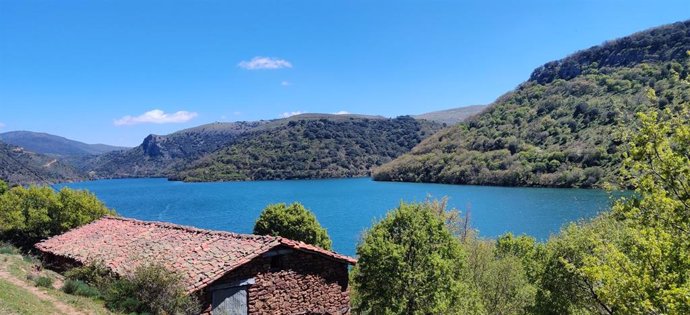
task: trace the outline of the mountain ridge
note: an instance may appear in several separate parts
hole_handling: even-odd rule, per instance
[[[436,111],[416,115],[412,115],[413,118],[420,119],[424,119],[437,122],[442,123],[449,125],[453,125],[464,121],[481,112],[486,109],[487,105],[468,105],[470,106],[465,106],[454,108]]]
[[[182,130],[166,135],[148,135],[139,146],[128,150],[105,153],[88,162],[84,169],[97,178],[126,177],[163,177],[193,181],[204,180],[238,180],[252,178],[257,176],[244,177],[230,176],[222,173],[235,167],[217,169],[218,174],[214,176],[192,176],[194,169],[203,165],[203,159],[217,151],[226,150],[239,142],[241,146],[251,142],[255,148],[270,142],[275,150],[279,150],[284,159],[291,159],[289,151],[279,143],[272,142],[273,137],[279,137],[304,124],[321,124],[330,128],[331,135],[342,136],[334,141],[345,141],[330,148],[341,151],[345,142],[361,136],[346,129],[358,128],[365,130],[362,126],[375,125],[381,127],[381,131],[386,131],[390,128],[401,128],[403,134],[407,136],[418,133],[427,135],[440,128],[440,124],[411,119],[414,123],[398,123],[401,119],[378,116],[349,114],[341,115],[309,113],[279,119],[248,122],[219,122],[202,125]],[[292,134],[305,143],[315,143],[316,138],[309,138],[304,134]],[[354,172],[340,170],[337,174],[352,176],[364,174],[361,170]],[[284,176],[258,176],[262,179],[279,179]],[[397,146],[395,156],[403,153]],[[407,143],[403,146],[407,150],[413,146]],[[271,169],[270,165],[263,165],[264,169]],[[415,144],[422,140],[414,137]],[[376,165],[383,163],[376,158]],[[287,143],[293,139],[283,139]],[[322,177],[326,175],[321,174],[313,176]],[[309,132],[319,133],[318,129]],[[311,178],[310,174],[301,176]],[[263,141],[255,142],[260,137]],[[213,163],[217,165],[224,163]]]
[[[0,141],[0,179],[4,180],[12,185],[38,184],[45,185],[60,182],[66,182],[86,179],[80,172],[76,170],[70,165],[64,163],[56,158],[41,154],[27,151],[20,147],[10,145]]]
[[[647,30],[578,52],[560,60],[549,62],[533,71],[529,79],[513,90],[500,97],[480,114],[461,124],[442,130],[423,141],[408,153],[374,170],[374,180],[513,186],[584,187],[598,187],[617,182],[626,142],[623,133],[636,124],[635,112],[665,109],[680,111],[690,103],[690,64],[687,51],[690,51],[690,20]]]
[[[38,132],[19,130],[21,131],[12,131],[0,133],[0,141],[13,145],[21,147],[32,152],[49,155],[68,156],[74,156],[95,155],[113,151],[127,149],[127,147],[121,147],[102,144],[89,144],[59,136],[42,132]]]

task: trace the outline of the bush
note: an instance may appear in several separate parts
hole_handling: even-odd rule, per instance
[[[112,274],[109,269],[99,262],[94,264],[72,268],[65,273],[65,277],[70,280],[80,281],[98,289],[102,291],[106,289],[113,280]]]
[[[33,186],[26,188],[17,186],[0,195],[0,235],[13,241],[21,246],[30,245],[41,239],[60,234],[70,229],[89,223],[106,215],[115,215],[113,211],[109,209],[94,195],[86,191],[80,191],[64,188],[57,192],[50,187],[41,187]]]
[[[200,310],[198,301],[194,296],[188,295],[179,275],[173,273],[161,266],[155,265],[144,265],[137,268],[132,276],[118,279],[113,282],[105,293],[106,306],[117,311],[128,312],[162,314],[197,314]]]
[[[20,253],[19,249],[12,245],[7,243],[0,243],[0,254],[7,254],[11,255],[18,254]]]
[[[34,284],[39,287],[52,288],[54,280],[52,278],[45,276],[41,276],[35,279],[34,280]]]
[[[283,203],[270,205],[263,210],[256,223],[254,229],[254,234],[281,236],[289,239],[296,240],[311,244],[330,250],[332,245],[331,240],[326,231],[319,223],[314,214],[299,203],[296,202],[288,206]]]
[[[396,209],[389,212],[384,219],[377,223],[366,233],[357,247],[359,260],[352,273],[352,282],[355,295],[353,299],[354,309],[365,314],[465,314],[482,313],[481,301],[467,280],[468,276],[467,257],[458,240],[452,234],[441,217],[430,204],[403,204]]]
[[[90,297],[96,297],[100,295],[99,290],[93,287],[82,281],[78,280],[66,280],[62,288],[62,291],[68,294]]]
[[[9,190],[9,186],[5,181],[1,180],[0,181],[0,195],[4,194],[5,192]]]

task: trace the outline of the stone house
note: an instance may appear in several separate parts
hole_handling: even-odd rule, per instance
[[[188,293],[197,295],[202,303],[202,314],[349,314],[348,267],[356,263],[355,259],[308,244],[279,237],[242,234],[206,230],[160,222],[151,222],[115,217],[105,217],[91,223],[43,241],[35,245],[45,256],[46,260],[59,265],[70,264],[80,265],[100,262],[120,276],[131,274],[139,265],[154,262],[180,274]]]

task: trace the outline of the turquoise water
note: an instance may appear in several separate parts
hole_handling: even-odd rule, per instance
[[[57,189],[64,186],[92,191],[109,206],[123,216],[146,220],[164,221],[210,229],[247,233],[251,233],[253,225],[261,210],[270,203],[299,201],[314,212],[333,240],[335,251],[354,256],[356,244],[362,232],[389,210],[396,207],[402,201],[424,201],[429,195],[435,198],[449,197],[449,205],[464,211],[471,208],[471,223],[485,237],[494,237],[508,231],[518,234],[526,233],[542,240],[557,232],[567,222],[590,217],[609,207],[611,199],[607,192],[599,190],[532,188],[518,188],[432,184],[376,182],[368,178],[344,179],[205,183],[188,183],[169,181],[165,179],[126,179],[104,180],[56,185]]]

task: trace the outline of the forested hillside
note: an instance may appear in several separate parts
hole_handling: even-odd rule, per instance
[[[145,138],[142,144],[132,149],[107,153],[85,162],[80,168],[98,178],[125,177],[163,177],[191,181],[343,177],[368,175],[371,168],[389,161],[408,151],[423,139],[441,128],[441,124],[407,117],[388,119],[378,116],[310,114],[303,114],[287,118],[268,121],[221,123],[210,124],[184,130],[166,136],[150,135]]]
[[[10,145],[0,142],[0,179],[12,184],[47,184],[78,180],[85,178],[80,173],[70,166],[60,161],[53,157],[49,157],[44,155],[26,151],[22,148]]]
[[[404,116],[393,119],[370,117],[334,115],[322,115],[320,116],[299,116],[283,121],[278,125],[267,126],[241,137],[233,144],[200,160],[172,178],[191,181],[246,180],[271,179],[320,178],[363,176],[368,175],[371,168],[389,161],[408,151],[422,140],[439,129],[440,124]]]
[[[467,184],[521,186],[587,187],[600,186],[616,177],[622,158],[622,134],[637,124],[635,113],[652,109],[678,110],[681,103],[690,101],[690,93],[688,52],[690,48],[690,20],[642,32],[579,52],[562,60],[548,63],[534,71],[530,80],[500,98],[481,114],[465,123],[445,129],[424,140],[409,153],[375,170],[374,175],[375,180],[435,182]]]
[[[225,145],[233,141],[239,136],[247,132],[267,123],[266,121],[251,122],[213,123],[183,130],[167,135],[149,135],[143,140],[142,144],[132,149],[107,153],[85,162],[82,168],[99,178],[140,177],[164,177],[169,176],[189,163],[219,149]]]

